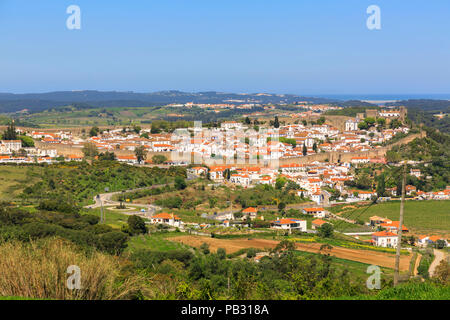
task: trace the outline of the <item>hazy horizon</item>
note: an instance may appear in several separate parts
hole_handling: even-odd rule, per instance
[[[235,92],[270,92],[309,95],[393,95],[424,92],[428,95],[450,92],[450,43],[448,39],[450,2],[441,0],[431,2],[415,1],[405,2],[356,0],[342,2],[327,0],[319,2],[295,0],[273,1],[212,1],[201,0],[187,3],[181,0],[116,2],[77,0],[76,2],[43,0],[38,2],[21,0],[0,0],[0,36],[4,44],[0,53],[0,92],[42,92],[92,88],[103,91],[119,88],[124,91],[149,92],[173,88],[185,92],[208,91]],[[365,11],[373,4],[379,6],[381,14],[381,30],[369,30],[366,23],[370,15]],[[80,7],[80,30],[70,30],[66,23],[70,16],[66,11],[73,3]]]

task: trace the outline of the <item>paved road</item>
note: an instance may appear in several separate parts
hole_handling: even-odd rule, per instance
[[[113,195],[122,194],[122,190],[117,192],[112,192],[100,194],[98,196],[94,196],[93,200],[96,202],[92,205],[85,206],[85,208],[92,209],[98,208],[103,205],[104,207],[109,206],[119,206],[121,202],[112,200]],[[120,211],[121,213],[129,215],[134,215],[138,214],[140,215],[151,216],[157,211],[161,209],[161,208],[155,205],[149,204],[134,204],[133,202],[132,207],[140,207],[146,209],[145,213],[138,211]],[[167,185],[154,185],[154,186],[125,190],[125,192],[132,192],[149,189],[153,189],[166,186]]]
[[[445,253],[439,250],[434,249],[434,254],[435,258],[433,262],[431,264],[429,268],[429,273],[430,277],[433,277],[435,272],[436,267],[440,264],[441,261],[446,259],[446,257]]]

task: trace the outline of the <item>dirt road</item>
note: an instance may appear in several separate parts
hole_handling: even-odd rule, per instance
[[[263,239],[254,239],[250,240],[246,239],[236,239],[230,240],[188,235],[171,238],[168,240],[180,242],[187,245],[195,247],[200,247],[203,243],[207,243],[212,251],[216,251],[218,248],[222,248],[226,249],[227,253],[233,253],[242,249],[251,247],[259,249],[271,249],[276,247],[279,242],[280,241]],[[395,255],[387,253],[367,250],[352,249],[339,247],[334,247],[328,251],[331,255],[340,258],[364,263],[376,265],[381,267],[394,268],[395,262]],[[302,243],[296,243],[297,250],[315,253],[320,251],[321,244],[317,243],[310,243],[306,244]],[[400,263],[400,271],[408,271],[411,255],[402,255]]]
[[[436,267],[440,264],[441,261],[446,259],[446,257],[445,253],[439,250],[435,249],[433,251],[435,258],[431,264],[429,268],[429,273],[430,277],[433,277],[435,272]]]

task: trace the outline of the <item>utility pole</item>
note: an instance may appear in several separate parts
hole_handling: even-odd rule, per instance
[[[399,279],[400,258],[401,248],[402,230],[403,226],[404,206],[405,196],[406,174],[406,160],[403,165],[402,189],[402,191],[400,209],[400,217],[399,221],[398,232],[396,256],[395,264],[394,281],[394,286],[397,286]]]

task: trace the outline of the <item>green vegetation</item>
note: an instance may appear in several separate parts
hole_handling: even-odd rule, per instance
[[[427,248],[423,253],[417,270],[419,275],[421,275],[423,278],[428,279],[429,277],[429,273],[428,271],[432,262],[433,262],[434,258],[433,250],[431,248]]]
[[[141,235],[132,237],[128,243],[128,247],[125,252],[137,252],[140,250],[149,250],[153,251],[162,252],[174,251],[183,249],[188,250],[188,247],[180,243],[168,240],[172,237],[181,235],[177,232],[157,232],[149,235]]]
[[[92,200],[95,195],[103,192],[107,186],[111,192],[116,191],[168,183],[172,181],[177,176],[185,176],[186,172],[184,168],[178,167],[172,167],[168,169],[163,169],[156,167],[151,168],[130,166],[112,161],[94,161],[92,165],[85,163],[66,163],[44,166],[42,170],[32,172],[38,175],[39,181],[33,185],[24,189],[22,197],[25,201],[31,201],[35,199],[51,198],[55,199],[66,199],[66,201],[85,204]]]
[[[437,283],[429,282],[424,283],[411,281],[410,283],[401,284],[397,287],[391,288],[386,288],[372,295],[364,295],[353,297],[347,296],[338,298],[341,300],[450,300],[450,286]]]
[[[235,202],[239,204],[245,208],[250,207],[254,207],[264,205],[277,205],[277,206],[281,203],[288,204],[305,202],[306,200],[287,190],[288,184],[283,184],[281,181],[276,183],[278,183],[278,188],[275,188],[269,185],[258,185],[253,188],[249,189],[242,189],[238,188],[236,192],[237,198],[236,196]]]
[[[127,245],[128,236],[122,232],[116,231],[109,226],[98,224],[99,220],[98,217],[91,215],[80,215],[78,209],[64,202],[54,201],[48,200],[45,204],[41,203],[41,210],[32,213],[10,206],[4,203],[0,205],[0,239],[9,241],[13,240],[17,240],[25,242],[32,240],[57,236],[63,238],[67,239],[84,248],[96,248],[99,250],[113,254],[117,254],[123,251]],[[62,211],[57,212],[57,209]]]
[[[404,223],[412,232],[428,234],[441,233],[447,234],[450,229],[450,211],[448,210],[450,203],[450,201],[406,201],[405,204]],[[367,209],[367,206],[362,206],[355,209],[349,209],[345,211],[342,211],[341,216],[351,219],[359,219],[368,222],[371,216],[377,216],[386,217],[394,221],[399,219],[400,201],[392,201],[390,202],[376,204]],[[339,212],[339,207],[334,207],[329,210],[336,212]]]

